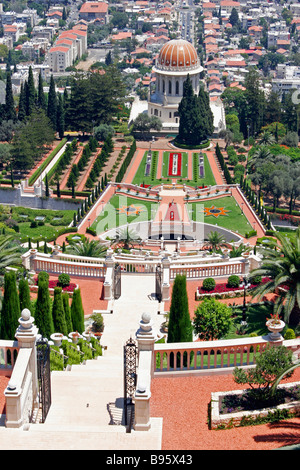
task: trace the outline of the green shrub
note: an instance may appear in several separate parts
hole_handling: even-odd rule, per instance
[[[284,335],[284,339],[287,340],[291,339],[295,339],[296,337],[295,331],[291,328],[288,328],[285,333]]]
[[[104,322],[102,314],[98,313],[94,313],[90,318],[93,320],[92,327],[95,332],[103,332],[104,328]]]
[[[235,288],[239,287],[240,281],[240,280],[239,276],[235,275],[230,275],[227,281],[228,288],[229,287]]]
[[[214,279],[212,278],[206,278],[205,280],[204,278],[203,284],[202,286],[203,290],[210,291],[214,290],[216,283]]]
[[[59,275],[58,280],[58,285],[63,288],[69,286],[70,282],[70,276],[67,274],[63,273]]]
[[[262,277],[260,276],[255,276],[251,278],[250,279],[251,283],[255,285],[257,285],[261,283],[262,279]]]

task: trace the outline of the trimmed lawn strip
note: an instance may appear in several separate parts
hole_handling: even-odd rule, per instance
[[[200,178],[199,174],[199,170],[198,163],[199,153],[193,153],[193,183],[198,186],[212,186],[216,185],[216,182],[211,168],[209,162],[208,158],[206,154],[202,154],[204,155],[204,164],[205,176],[204,178]]]
[[[40,175],[53,159],[59,151],[67,141],[67,138],[63,138],[62,140],[50,154],[47,158],[37,169],[29,179],[28,183],[30,186],[33,185]]]
[[[225,216],[221,216],[217,217],[211,216],[204,216],[204,223],[215,225],[222,227],[229,230],[233,230],[243,236],[251,230],[251,226],[247,219],[245,215],[241,213],[241,209],[236,203],[235,199],[229,195],[215,200],[204,200],[200,202],[196,202],[188,203],[188,211],[190,215],[192,212],[192,221],[196,220],[196,215],[197,210],[197,206],[202,205],[206,208],[209,208],[213,206],[217,208],[224,207],[225,209],[231,211]],[[202,220],[198,216],[197,220]]]
[[[146,163],[148,151],[146,151],[137,170],[133,180],[132,184],[140,185],[144,183],[145,185],[149,185],[153,186],[158,185],[161,183],[156,177],[158,160],[158,151],[153,151],[152,154],[152,159],[151,164],[150,175],[149,176],[145,176]]]

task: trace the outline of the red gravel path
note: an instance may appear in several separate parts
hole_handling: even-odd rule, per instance
[[[232,375],[219,375],[219,376],[164,378],[154,378],[151,383],[151,417],[163,417],[162,450],[269,450],[288,445],[300,444],[300,419],[296,418],[282,421],[277,423],[243,427],[224,430],[210,430],[208,426],[208,408],[211,398],[211,392],[234,390],[244,388],[234,382]],[[281,382],[292,382],[300,380],[300,369],[296,369],[292,377]]]

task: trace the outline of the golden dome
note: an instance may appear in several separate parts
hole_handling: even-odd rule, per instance
[[[180,39],[178,40],[171,40],[166,43],[162,48],[158,57],[157,64],[158,68],[163,67],[161,68],[172,70],[172,68],[180,69],[191,68],[195,68],[199,66],[199,63],[197,53],[193,45],[185,40]]]

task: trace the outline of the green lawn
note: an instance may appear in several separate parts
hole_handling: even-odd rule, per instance
[[[104,209],[97,218],[92,225],[91,228],[98,233],[102,233],[107,229],[112,229],[120,226],[137,222],[142,222],[153,219],[158,208],[158,203],[152,201],[142,200],[132,197],[128,197],[125,195],[114,195]],[[130,206],[132,205],[136,207],[139,213],[128,215],[119,210]]]
[[[202,154],[204,155],[204,169],[205,171],[204,178],[200,178],[199,176],[198,165],[198,157],[199,153],[194,153],[193,156],[193,183],[198,186],[214,186],[216,183],[213,173],[211,168],[206,154]]]
[[[58,231],[67,227],[73,220],[74,211],[72,210],[57,211],[53,210],[37,210],[21,207],[13,207],[12,210],[11,218],[18,223],[19,233],[22,238],[27,237],[34,239],[39,238],[46,239],[53,239]],[[35,228],[32,224],[37,225]]]
[[[204,216],[203,221],[208,224],[217,225],[226,229],[231,230],[243,236],[251,230],[251,226],[244,214],[242,214],[240,208],[233,197],[229,196],[226,196],[213,200],[197,202],[192,202],[187,204],[188,212],[192,220],[196,220],[201,221],[202,207],[207,208],[215,207],[218,208],[224,207],[224,209],[230,211],[225,215],[221,215],[217,218],[211,215]]]
[[[144,183],[146,185],[156,186],[162,183],[171,183],[172,179],[177,179],[178,183],[184,182],[185,183],[190,183],[193,187],[194,185],[201,186],[205,185],[207,186],[216,184],[207,156],[204,153],[205,177],[200,179],[197,174],[193,170],[193,180],[188,179],[188,152],[182,152],[182,173],[180,177],[175,178],[168,175],[169,161],[169,156],[171,152],[163,151],[163,164],[161,174],[158,174],[157,170],[159,154],[158,151],[152,151],[152,160],[150,174],[149,176],[145,176],[146,163],[148,150],[146,151],[133,179],[133,184],[140,185]],[[193,154],[193,160],[197,154]]]

